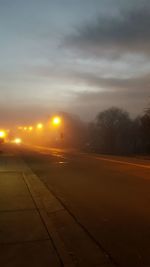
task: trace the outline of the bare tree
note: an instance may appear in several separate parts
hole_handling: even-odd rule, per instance
[[[150,153],[150,107],[146,109],[144,114],[141,118],[141,128],[143,140],[144,151]]]
[[[131,147],[131,130],[132,122],[127,112],[121,109],[114,107],[111,108],[99,113],[97,117],[95,122],[97,134],[96,133],[97,138],[96,142],[97,146],[97,150],[98,150],[103,153],[121,154],[125,154],[131,152],[132,148]]]

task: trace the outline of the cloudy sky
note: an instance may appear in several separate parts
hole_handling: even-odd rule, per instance
[[[134,116],[142,112],[149,102],[150,88],[150,0],[50,0],[0,0],[0,113],[0,119],[9,121],[28,120],[33,120],[42,116],[48,116],[49,112],[61,110],[68,111],[79,115],[84,119],[88,120],[94,118],[97,112],[112,106],[116,106],[121,107],[127,110]]]

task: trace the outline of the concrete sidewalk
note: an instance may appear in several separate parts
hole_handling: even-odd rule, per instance
[[[107,254],[93,241],[79,224],[74,219],[60,202],[56,199],[39,179],[18,156],[14,150],[3,149],[0,155],[0,266],[7,267],[24,267],[28,266],[45,267],[49,266],[56,267],[64,266],[69,267],[79,266],[82,267],[90,267],[94,266],[109,267],[115,266]]]
[[[22,165],[15,155],[7,151],[0,154],[0,266],[7,267],[20,267],[35,266],[39,267],[50,266],[58,267],[61,266],[58,257],[50,239],[49,235],[30,193],[24,179],[24,174],[26,170],[26,167]]]

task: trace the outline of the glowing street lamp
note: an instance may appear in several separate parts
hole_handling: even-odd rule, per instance
[[[53,125],[55,126],[59,126],[61,123],[61,118],[57,116],[55,117],[53,117],[52,122]]]
[[[43,128],[43,124],[42,123],[38,123],[36,127],[38,128],[36,129],[40,129],[39,130]]]
[[[6,134],[5,131],[0,131],[0,138],[5,138]]]
[[[34,130],[33,129],[32,125],[31,127],[30,125],[28,129],[30,130],[28,131],[30,131]]]

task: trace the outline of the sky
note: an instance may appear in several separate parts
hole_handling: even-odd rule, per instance
[[[78,115],[84,120],[91,120],[95,117],[97,113],[112,106],[116,106],[127,110],[132,116],[136,116],[142,113],[149,103],[150,88],[150,0],[45,0],[0,0],[0,113],[0,117],[1,123],[8,122],[16,123],[30,121],[48,116],[51,112],[60,111],[70,112]]]

